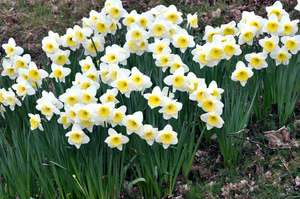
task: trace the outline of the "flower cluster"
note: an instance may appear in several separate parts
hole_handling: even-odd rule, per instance
[[[221,62],[242,54],[242,47],[255,44],[261,46],[260,51],[246,54],[243,60],[239,61],[230,78],[244,86],[253,75],[253,69],[260,70],[269,67],[266,60],[269,56],[277,65],[282,64],[287,65],[292,55],[298,53],[300,49],[300,36],[295,35],[298,31],[298,20],[291,20],[279,1],[267,8],[268,18],[264,19],[253,12],[243,12],[241,21],[224,24],[219,27],[206,26],[202,44],[196,44],[189,30],[198,27],[197,14],[188,14],[185,19],[183,14],[173,5],[167,7],[162,5],[157,6],[144,13],[138,13],[134,10],[129,13],[124,9],[120,0],[111,0],[105,2],[104,8],[99,12],[92,10],[88,17],[82,18],[82,26],[76,25],[72,28],[68,28],[63,35],[50,31],[42,41],[42,48],[50,62],[51,74],[37,67],[28,54],[23,54],[24,50],[17,46],[13,39],[9,39],[8,43],[2,45],[6,55],[2,63],[3,67],[2,76],[8,76],[14,83],[11,90],[0,89],[0,96],[1,110],[7,106],[13,111],[16,105],[21,106],[21,100],[30,95],[35,95],[37,90],[41,88],[43,81],[46,77],[53,78],[58,87],[63,88],[60,96],[55,96],[53,92],[44,90],[36,103],[36,108],[41,114],[29,114],[29,121],[32,130],[36,129],[43,130],[41,115],[49,121],[55,117],[67,132],[68,142],[78,148],[90,141],[88,132],[93,132],[95,126],[102,126],[108,128],[108,136],[105,141],[109,147],[121,150],[123,145],[129,142],[129,135],[136,134],[151,146],[154,142],[161,143],[165,149],[178,143],[177,134],[169,124],[160,130],[144,121],[143,113],[138,111],[128,115],[126,104],[120,103],[124,96],[130,99],[132,92],[140,94],[147,100],[148,106],[152,109],[159,107],[159,111],[165,120],[177,119],[184,105],[175,98],[175,92],[187,93],[191,101],[195,101],[204,113],[199,118],[206,123],[207,129],[221,128],[225,122],[221,117],[224,105],[221,101],[224,90],[218,87],[217,82],[211,81],[208,85],[205,80],[197,76],[184,61],[184,57],[188,54],[192,54],[192,60],[200,65],[200,69],[206,66],[212,68],[217,66]],[[161,72],[165,87],[161,88],[153,83],[153,77],[137,64],[133,66],[129,64],[129,58],[149,54],[153,59],[153,67]],[[122,126],[126,128],[127,136],[114,130],[114,126]],[[122,33],[126,40],[122,45],[117,36]],[[77,51],[82,52],[80,58],[76,57]],[[80,67],[79,72],[76,66]]]

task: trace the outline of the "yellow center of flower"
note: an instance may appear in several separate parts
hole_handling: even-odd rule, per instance
[[[238,71],[238,72],[236,76],[236,79],[240,81],[245,81],[249,79],[249,77],[247,71],[243,70],[242,70]]]
[[[292,40],[287,40],[285,44],[285,47],[289,50],[291,51],[296,49],[297,48],[297,44],[296,41]]]
[[[97,112],[99,117],[103,118],[107,118],[110,114],[111,111],[110,111],[109,107],[105,106],[101,106],[99,107]]]
[[[66,99],[66,104],[70,105],[71,106],[76,105],[74,104],[78,103],[78,100],[76,96],[68,96]]]
[[[36,69],[30,69],[28,74],[30,79],[35,80],[33,81],[37,81],[40,80],[41,76],[40,78],[40,74],[38,70]]]
[[[224,53],[228,56],[232,56],[235,52],[235,47],[231,44],[226,44],[224,47]]]
[[[268,32],[271,33],[277,32],[279,26],[278,22],[274,22],[272,21],[266,24],[268,25],[266,27]]]
[[[188,43],[188,38],[185,36],[183,35],[178,37],[176,42],[179,48],[183,48],[183,49],[188,47],[189,41]]]
[[[98,22],[96,25],[96,28],[98,32],[103,33],[107,32],[107,25],[106,24],[102,22]]]
[[[63,73],[61,69],[55,69],[53,72],[53,76],[56,78],[63,78]]]
[[[223,50],[221,48],[217,47],[212,47],[209,52],[209,57],[213,59],[213,60],[217,60],[221,59],[223,54]]]
[[[227,28],[224,28],[223,33],[223,35],[226,35],[224,36],[229,35],[234,35],[235,31],[234,28],[230,27],[225,27]]]
[[[264,50],[268,52],[272,52],[275,48],[276,47],[274,42],[270,40],[266,40],[268,41],[265,41],[263,46]]]
[[[110,138],[110,144],[115,147],[120,146],[122,143],[121,135],[111,135]]]
[[[177,112],[177,108],[175,104],[171,103],[167,105],[166,104],[165,110],[167,114],[171,115],[176,113]]]
[[[26,63],[22,60],[17,60],[15,66],[17,66],[15,67],[19,69],[20,68],[25,68],[26,67]]]
[[[139,127],[138,123],[133,119],[128,119],[126,125],[127,128],[132,131],[136,131]]]
[[[164,144],[169,144],[167,145],[171,144],[174,138],[173,134],[171,133],[173,132],[168,131],[164,131],[161,135],[160,139],[161,137],[161,142]]]
[[[251,41],[253,39],[254,35],[252,32],[248,31],[249,32],[245,32],[242,36],[243,40],[247,42]]]
[[[215,106],[214,102],[210,99],[204,99],[202,103],[203,110],[207,111],[205,112],[210,112],[214,110]]]
[[[259,57],[257,56],[253,56],[250,60],[250,65],[254,68],[260,68],[262,64],[263,60]]]
[[[178,88],[183,87],[185,81],[184,80],[184,76],[181,75],[179,76],[180,75],[176,76],[173,78],[173,82],[172,82],[174,86],[174,87]]]
[[[35,129],[39,127],[40,122],[37,118],[33,117],[31,117],[29,121],[30,121],[30,125],[32,129]]]
[[[133,82],[136,86],[140,86],[143,82],[143,77],[142,79],[141,75],[137,74],[134,74],[134,76],[133,74],[131,78]]]
[[[153,26],[153,30],[152,31],[154,36],[157,37],[161,37],[164,33],[165,35],[166,27],[165,29],[164,25],[160,24],[156,24]]]
[[[52,115],[52,111],[51,107],[50,107],[46,105],[44,105],[41,109],[41,113],[44,115],[48,116]]]
[[[128,91],[129,87],[128,82],[128,80],[119,80],[118,82],[117,80],[117,85],[116,86],[119,91],[123,93],[126,93],[124,92]]]
[[[62,65],[66,64],[68,59],[66,55],[58,55],[54,61],[55,61],[55,63],[62,66]]]
[[[90,120],[91,116],[89,112],[86,110],[82,109],[78,111],[78,118],[83,121],[87,121]]]
[[[213,115],[209,115],[207,121],[208,124],[212,126],[216,126],[218,124],[219,120],[219,118],[217,116]]]
[[[115,112],[112,120],[113,120],[114,123],[117,124],[121,122],[124,116],[123,115],[121,112]]]
[[[69,137],[72,142],[76,144],[81,144],[83,140],[83,137],[81,132],[79,131],[73,131],[71,135]]]
[[[161,103],[161,98],[158,96],[153,94],[149,96],[148,103],[150,106],[155,107],[159,106]]]
[[[277,57],[276,57],[279,62],[285,62],[288,58],[287,54],[283,52],[279,52],[281,53],[278,53]]]

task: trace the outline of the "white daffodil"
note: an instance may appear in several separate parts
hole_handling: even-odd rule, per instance
[[[4,94],[3,98],[5,99],[3,103],[4,106],[9,106],[10,110],[12,111],[16,110],[15,109],[16,104],[17,106],[21,106],[21,102],[20,101],[16,96],[12,89],[8,88],[10,89],[2,94]]]
[[[40,111],[47,119],[48,120],[50,121],[54,114],[55,112],[55,114],[59,114],[60,113],[59,109],[55,107],[56,106],[47,100],[43,100],[43,101],[38,102],[36,106],[36,109]]]
[[[242,52],[240,46],[241,45],[236,44],[236,42],[235,38],[231,35],[225,37],[225,41],[222,42],[223,46],[224,58],[228,60],[232,58],[233,56],[237,56],[241,54]]]
[[[239,81],[242,86],[245,86],[249,78],[251,78],[253,76],[253,72],[251,68],[250,67],[246,67],[246,66],[243,62],[239,61],[236,66],[236,68],[233,73],[232,72],[231,79],[234,81]]]
[[[82,43],[86,40],[86,38],[91,36],[92,34],[92,29],[87,27],[85,27],[83,28],[77,25],[76,24],[73,28],[74,33],[74,37],[76,41],[76,42],[81,44]]]
[[[135,112],[134,114],[128,115],[124,118],[123,123],[126,128],[127,134],[131,135],[129,134],[135,133],[139,135],[142,130],[143,124],[142,125],[143,119],[143,114],[140,110],[139,112]]]
[[[104,49],[104,37],[102,35],[96,34],[90,39],[88,39],[83,42],[83,46],[85,50],[84,53],[85,55],[89,55],[93,57],[95,57],[97,54],[98,53],[103,51]]]
[[[115,104],[110,102],[111,103],[96,104],[94,108],[96,112],[96,116],[99,123],[107,122],[111,119],[113,112]]]
[[[17,92],[15,93],[23,99],[26,98],[24,97],[28,95],[30,96],[35,94],[35,90],[33,88],[27,81],[22,80],[12,85],[12,88]]]
[[[42,125],[41,123],[41,119],[39,114],[32,114],[30,113],[28,114],[29,118],[30,128],[31,130],[40,129],[38,130],[42,131],[44,130]]]
[[[159,113],[162,113],[165,120],[169,120],[169,119],[173,118],[177,119],[178,118],[178,114],[179,112],[182,108],[182,103],[178,102],[176,102],[178,101],[173,99],[167,98],[166,97],[164,101],[163,101],[161,109],[160,108]]]
[[[62,124],[64,129],[66,129],[71,125],[71,121],[67,114],[68,113],[62,112],[61,111],[60,116],[57,121],[59,124]]]
[[[198,82],[197,89],[195,91],[190,94],[189,99],[193,101],[197,101],[198,102],[198,106],[200,106],[200,105],[205,98],[207,96],[208,92],[207,86],[204,79],[202,79]]]
[[[152,146],[158,133],[158,129],[153,127],[152,125],[147,124],[143,126],[143,129],[141,133],[140,132],[140,137],[146,141],[150,146]]]
[[[80,44],[81,43],[77,42],[77,39],[76,39],[74,30],[72,28],[68,28],[65,34],[61,37],[62,41],[62,46],[68,48],[69,48],[73,51],[74,51],[79,48]]]
[[[91,109],[91,105],[79,105],[79,104],[75,106],[76,118],[75,122],[80,124],[86,122],[88,122],[92,121],[93,117],[94,117],[93,112],[94,111],[92,107]]]
[[[156,55],[155,60],[155,65],[161,68],[164,73],[169,67],[170,67],[174,56],[173,54],[164,53],[162,54]]]
[[[180,56],[176,54],[175,54],[172,61],[170,68],[170,72],[173,74],[176,70],[181,69],[183,69],[185,73],[189,71],[189,69],[187,65],[183,63],[183,62]]]
[[[182,68],[175,71],[174,74],[169,75],[164,78],[164,83],[168,85],[173,87],[173,92],[175,92],[177,90],[182,91],[186,91],[187,87],[187,80],[185,75],[184,74],[184,69]]]
[[[222,127],[224,123],[223,119],[217,114],[213,112],[209,112],[209,113],[202,114],[200,117],[202,121],[206,123],[207,129],[208,130],[209,130],[215,127],[216,128],[222,128]]]
[[[256,28],[255,28],[252,26],[246,25],[242,25],[240,29],[240,33],[238,43],[241,45],[247,43],[245,44],[252,45],[254,37],[255,37],[257,32]]]
[[[208,95],[206,94],[200,104],[200,107],[206,112],[214,112],[220,115],[221,115],[223,110],[224,104],[213,96],[212,95]]]
[[[105,93],[102,95],[101,95],[99,99],[100,99],[101,103],[112,103],[117,104],[119,102],[117,98],[116,98],[118,94],[118,90],[115,88],[111,89],[107,89]]]
[[[262,33],[262,31],[264,23],[264,19],[260,16],[257,15],[253,12],[249,12],[246,11],[242,12],[242,18],[239,23],[238,26],[238,27],[240,30],[246,25],[251,27],[255,29],[255,30],[258,35]]]
[[[147,29],[148,28],[150,24],[152,24],[154,19],[153,15],[149,12],[146,12],[139,14],[137,18],[136,19],[136,23],[141,27],[144,29]]]
[[[164,13],[162,13],[165,19],[169,22],[173,24],[178,24],[182,23],[183,19],[182,17],[182,13],[177,10],[176,6],[172,5],[170,5]]]
[[[269,19],[272,16],[276,16],[278,20],[281,20],[282,17],[288,15],[288,14],[283,8],[283,6],[281,2],[279,1],[277,1],[271,6],[266,7],[266,9]]]
[[[131,41],[138,42],[143,40],[148,39],[149,35],[148,37],[148,32],[144,30],[144,29],[139,26],[135,24],[131,26],[130,27],[126,34],[126,40],[129,41],[129,40]]]
[[[156,38],[155,37],[154,43],[149,44],[149,48],[148,46],[149,51],[153,53],[154,55],[167,54],[171,53],[171,50],[169,46],[170,46],[170,40],[167,38],[160,39]]]
[[[57,50],[55,53],[50,55],[50,57],[53,63],[58,64],[56,65],[60,65],[62,66],[66,64],[70,64],[69,55],[70,55],[70,51],[68,50]]]
[[[107,143],[110,148],[116,148],[121,151],[122,151],[123,145],[129,142],[129,138],[121,134],[116,132],[114,129],[110,128],[109,127],[108,134],[109,136],[106,138],[104,142]]]
[[[115,81],[112,82],[111,86],[118,89],[118,90],[128,98],[130,97],[130,93],[132,92],[134,87],[132,82],[129,76],[130,75],[130,71],[128,72],[124,70],[122,70]]]
[[[152,36],[156,38],[163,38],[168,35],[168,30],[171,25],[169,22],[163,19],[159,18],[158,18],[150,25],[149,29],[151,37]]]
[[[59,100],[63,102],[65,106],[73,106],[78,103],[79,103],[80,97],[79,99],[80,95],[80,89],[72,87],[73,88],[68,88],[63,94],[59,96]]]
[[[176,145],[178,142],[177,133],[174,131],[173,130],[172,126],[168,124],[168,125],[165,126],[164,129],[159,131],[155,140],[156,140],[156,142],[163,144],[164,149],[166,149],[171,145]]]
[[[280,31],[280,22],[276,16],[272,15],[271,15],[269,19],[266,20],[264,24],[263,31],[271,35],[279,35]]]
[[[74,145],[78,150],[82,144],[87,144],[90,140],[90,139],[78,125],[73,125],[72,130],[67,133],[66,132],[66,137],[68,137],[68,142],[70,145]]]
[[[106,63],[109,64],[117,64],[122,63],[120,64],[125,64],[127,63],[126,59],[127,60],[129,56],[129,53],[126,52],[125,49],[115,44],[114,45],[106,47],[105,50],[105,54],[102,58],[101,56],[101,61]]]
[[[131,69],[131,73],[130,78],[133,85],[135,91],[144,91],[146,89],[151,87],[152,85],[151,78],[146,75],[145,75],[139,71],[136,67],[134,67]]]
[[[194,28],[198,28],[198,18],[197,13],[193,13],[195,14],[188,14],[187,17],[187,23],[188,27]]]
[[[208,24],[205,28],[205,30],[203,39],[208,42],[213,42],[213,38],[216,34],[217,35],[221,34],[221,31],[219,27],[215,28],[209,25]]]
[[[238,33],[238,29],[236,27],[236,22],[234,21],[232,21],[226,24],[224,24],[220,26],[220,30],[221,34],[225,36],[230,35],[234,36]]]
[[[191,48],[195,46],[195,44],[193,36],[189,35],[185,29],[182,30],[174,35],[172,38],[172,43],[175,48],[179,48],[182,53],[184,53],[185,52],[187,48]]]
[[[281,37],[281,41],[286,49],[292,54],[297,54],[299,52],[300,48],[300,35],[295,35],[297,36],[291,36],[293,37],[287,36]]]
[[[23,48],[17,46],[15,40],[12,38],[11,37],[8,41],[8,43],[2,45],[2,49],[3,48],[5,52],[7,57],[11,58],[15,56],[17,56],[23,54],[24,51]]]
[[[270,37],[266,37],[262,39],[259,40],[259,44],[263,49],[264,52],[269,53],[273,52],[278,46],[279,42],[279,37],[277,36],[272,36]]]
[[[156,88],[155,86],[151,93],[148,93],[143,95],[146,100],[147,98],[147,102],[149,106],[151,109],[161,106],[164,98],[165,96],[163,92],[161,91],[160,87],[156,86]]]
[[[205,85],[205,89],[206,87],[205,79],[202,78],[198,78],[193,72],[189,72],[187,75],[187,79],[188,91],[190,94],[197,90],[197,89],[203,85]]]
[[[123,105],[123,106],[114,109],[112,115],[110,122],[110,123],[113,127],[117,125],[122,125],[124,124],[123,121],[125,117],[126,110],[127,110],[126,106]]]
[[[13,64],[11,60],[10,59],[6,59],[4,58],[2,62],[3,69],[1,73],[1,76],[7,76],[12,80],[16,79],[18,76],[18,72],[16,68]]]
[[[80,101],[83,104],[87,104],[96,103],[97,99],[96,96],[97,90],[93,88],[89,88],[91,89],[81,90],[80,93],[80,97],[79,95]]]
[[[52,70],[51,74],[48,76],[51,78],[56,78],[54,79],[58,82],[65,82],[65,77],[67,76],[71,73],[71,69],[66,67],[60,66],[62,65],[57,65],[53,63],[51,66],[51,70]]]
[[[81,70],[82,72],[86,72],[90,70],[96,70],[95,64],[94,63],[91,57],[89,56],[88,56],[84,59],[79,61],[79,65],[81,66]]]
[[[31,61],[31,56],[28,54],[24,54],[26,55],[19,56],[15,56],[13,59],[13,63],[14,67],[18,70],[19,69],[23,69],[27,68],[29,64]]]
[[[268,55],[267,53],[262,52],[260,53],[253,53],[247,54],[246,53],[245,58],[248,63],[248,66],[254,69],[259,70],[267,67],[268,65],[266,61],[266,59]]]
[[[284,64],[282,65],[288,65],[289,63],[289,61],[291,57],[291,55],[285,47],[281,47],[280,49],[279,47],[276,49],[270,54],[271,58],[275,59],[276,65]]]
[[[28,78],[28,79],[31,83],[33,87],[37,86],[41,86],[42,82],[43,79],[47,77],[48,77],[48,73],[44,70],[42,69],[38,69],[35,63],[34,62],[30,62],[29,65],[28,70],[26,70]]]
[[[214,61],[208,60],[208,52],[207,48],[204,47],[206,46],[201,46],[197,45],[195,49],[192,50],[193,60],[194,61],[200,64],[200,69],[201,69],[205,66],[213,67],[214,66],[218,63],[218,61]]]
[[[98,82],[96,82],[84,75],[80,73],[77,73],[75,76],[75,81],[72,82],[73,86],[82,90],[93,89],[97,90],[100,86]]]
[[[55,37],[47,36],[48,37],[44,37],[42,41],[42,49],[49,57],[51,53],[52,54],[53,54],[60,49],[59,48],[60,43],[58,43]]]
[[[129,27],[134,24],[135,24],[136,20],[138,19],[138,15],[136,11],[137,10],[132,10],[130,13],[126,14],[125,15],[122,21],[122,22],[125,26]]]
[[[222,99],[221,98],[221,96],[224,91],[224,89],[218,87],[217,83],[215,82],[217,81],[211,81],[208,87],[207,91],[210,95],[214,97],[218,100]]]
[[[297,19],[298,20],[293,20],[291,21],[289,17],[290,16],[285,16],[285,18],[284,16],[280,22],[280,27],[279,29],[280,35],[285,36],[291,36],[295,35],[298,31],[298,26],[299,20]]]

